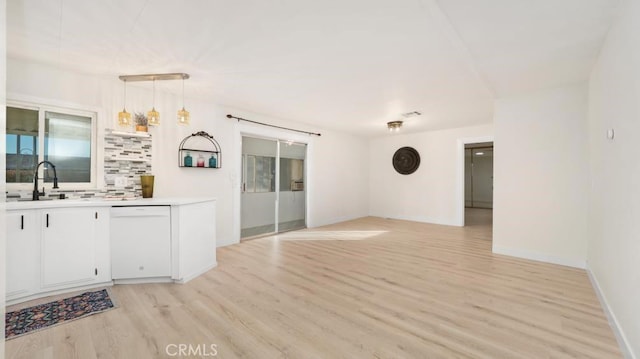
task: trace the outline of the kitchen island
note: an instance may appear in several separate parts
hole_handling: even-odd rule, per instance
[[[185,283],[216,266],[216,198],[173,198],[169,197],[120,201],[98,199],[7,202],[7,303],[12,304],[44,296],[82,289],[121,283],[171,282]],[[153,216],[154,222],[147,221]]]

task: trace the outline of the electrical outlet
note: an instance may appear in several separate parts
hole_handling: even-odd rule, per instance
[[[116,177],[115,180],[115,187],[122,188],[126,187],[127,185],[127,178],[125,177]]]

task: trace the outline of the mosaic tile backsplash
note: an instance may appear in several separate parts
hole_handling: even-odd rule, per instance
[[[104,150],[104,188],[92,190],[66,190],[46,188],[46,197],[60,198],[60,194],[64,194],[66,198],[76,199],[100,197],[141,197],[140,174],[151,174],[151,151],[152,141],[151,137],[137,137],[120,132],[114,133],[113,129],[107,129],[105,133]],[[13,201],[23,198],[31,198],[32,191],[15,191],[7,193],[7,201]],[[126,178],[126,185],[122,187],[116,187],[116,180],[119,176]]]

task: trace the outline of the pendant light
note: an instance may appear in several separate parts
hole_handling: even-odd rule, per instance
[[[124,80],[124,92],[123,109],[122,111],[118,113],[118,125],[124,127],[131,126],[131,113],[126,112],[126,80]]]
[[[182,80],[182,103],[183,105],[181,110],[177,112],[179,124],[188,125],[190,122],[190,113],[185,109],[184,102],[185,87],[184,80],[191,78],[188,73],[166,73],[164,74],[151,74],[129,75],[120,75],[119,79],[123,81],[153,81],[153,105],[151,110],[146,113],[148,125],[153,126],[158,126],[160,123],[160,114],[155,108],[155,98],[156,86],[155,84],[156,80]],[[124,110],[123,109],[121,122],[126,122],[126,118],[131,124],[131,115]]]
[[[178,122],[178,124],[185,125],[189,125],[190,123],[190,113],[185,109],[184,102],[184,75],[182,78],[182,101],[183,105],[182,109],[177,112]]]
[[[155,78],[153,78],[153,105],[152,110],[150,110],[147,114],[148,120],[148,124],[152,126],[157,126],[160,124],[159,119],[160,115],[158,111],[156,111],[155,106]]]

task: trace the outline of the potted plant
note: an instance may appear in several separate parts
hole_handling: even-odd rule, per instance
[[[148,130],[148,119],[147,117],[144,113],[138,112],[135,115],[136,132],[147,132]]]

